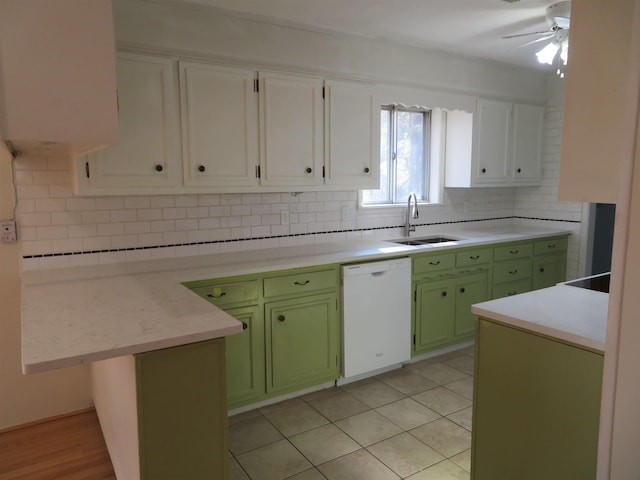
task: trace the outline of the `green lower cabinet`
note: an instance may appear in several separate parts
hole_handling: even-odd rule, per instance
[[[464,276],[456,281],[454,338],[459,340],[466,338],[472,338],[475,332],[475,316],[471,311],[471,305],[485,301],[488,297],[488,277],[487,272]]]
[[[523,480],[587,480],[596,478],[596,468],[603,361],[603,355],[571,345],[480,318],[476,340],[476,349],[473,410],[471,479],[478,480],[514,479]]]
[[[289,392],[338,378],[340,373],[339,349],[340,341],[340,331],[338,303],[336,294],[322,294],[265,303],[267,376],[267,390],[268,394]]]
[[[565,253],[542,255],[536,256],[533,261],[532,288],[534,290],[553,286],[560,282],[566,281],[566,272],[567,258]]]
[[[141,480],[173,480],[177,479],[204,480],[228,478],[227,409],[225,390],[226,379],[225,366],[225,338],[137,354],[135,355],[138,411],[138,427]]]
[[[226,339],[227,382],[228,407],[231,409],[259,401],[265,397],[265,391],[264,322],[258,306],[232,308],[225,311],[244,324],[242,333],[229,336]]]

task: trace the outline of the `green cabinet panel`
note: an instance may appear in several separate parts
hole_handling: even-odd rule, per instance
[[[455,311],[454,338],[459,339],[462,337],[472,338],[475,331],[475,316],[471,311],[471,305],[487,300],[488,294],[488,287],[487,272],[466,276],[456,280]]]
[[[549,254],[566,251],[568,247],[568,239],[567,235],[562,237],[557,237],[536,241],[534,245],[534,255],[540,255]]]
[[[321,294],[280,301],[265,303],[265,318],[267,323],[266,342],[267,368],[267,393],[283,393],[339,378],[339,335],[338,302],[336,294]]]
[[[257,301],[258,295],[258,282],[255,280],[248,280],[246,281],[223,283],[213,283],[201,286],[190,287],[194,292],[216,305],[222,307],[244,302],[253,302]]]
[[[505,261],[494,264],[493,273],[493,284],[508,282],[511,282],[531,277],[532,267],[531,258],[524,258],[524,259],[509,261]]]
[[[274,277],[264,278],[264,297],[272,297],[282,295],[304,295],[321,290],[332,289],[337,288],[338,277],[336,269],[316,271],[310,270],[300,273],[296,273]]]
[[[495,299],[527,292],[531,290],[531,278],[528,278],[506,283],[493,286],[491,298]]]
[[[223,479],[228,477],[227,422],[225,359],[225,340],[223,338],[139,354],[135,356],[136,364],[140,466],[142,480],[174,480],[180,478],[195,480]]]
[[[414,353],[422,353],[449,343],[454,333],[454,325],[452,320],[455,315],[455,282],[452,278],[448,280],[418,283],[415,288],[415,311],[414,316],[415,320],[413,349]]]
[[[265,372],[264,322],[258,306],[251,306],[225,310],[232,316],[243,323],[243,332],[226,338],[227,383],[228,407],[232,408],[259,401],[265,397]]]
[[[412,270],[414,275],[418,274],[434,272],[451,269],[455,267],[455,261],[456,257],[455,253],[452,252],[448,253],[425,254],[413,256]]]
[[[506,260],[512,260],[531,256],[533,252],[533,243],[529,242],[515,242],[507,245],[500,246],[494,248],[494,261],[498,262]]]
[[[476,340],[476,351],[472,438],[472,480],[512,479],[525,480],[586,480],[595,478],[596,468],[603,355],[524,331],[489,321],[480,318]]]
[[[567,260],[566,253],[560,253],[558,254],[545,255],[535,256],[533,262],[532,287],[534,290],[552,286],[566,279],[566,266]]]
[[[456,267],[467,267],[491,263],[493,260],[493,249],[490,247],[483,247],[485,248],[464,249],[456,253]]]

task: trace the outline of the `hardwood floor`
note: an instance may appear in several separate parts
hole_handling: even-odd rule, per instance
[[[97,416],[94,410],[86,411],[7,431],[0,432],[0,480],[116,480],[115,476],[102,434]]]

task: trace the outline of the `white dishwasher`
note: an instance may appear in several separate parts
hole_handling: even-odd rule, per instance
[[[342,266],[343,330],[343,376],[347,379],[380,370],[386,367],[408,361],[411,353],[411,261],[408,257],[389,260],[348,265]]]

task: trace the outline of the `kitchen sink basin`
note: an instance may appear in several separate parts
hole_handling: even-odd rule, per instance
[[[454,238],[438,236],[433,236],[429,237],[423,237],[411,238],[395,240],[391,240],[392,243],[415,246],[429,244],[433,244],[449,242],[455,242],[459,240]]]

